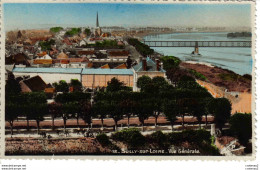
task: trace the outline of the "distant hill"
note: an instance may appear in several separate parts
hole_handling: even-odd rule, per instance
[[[227,34],[227,38],[233,38],[248,37],[252,37],[252,33],[250,32],[235,32],[233,33],[229,33]]]

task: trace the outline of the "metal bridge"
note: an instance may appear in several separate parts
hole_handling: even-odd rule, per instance
[[[250,41],[143,41],[143,43],[151,47],[196,47],[194,46],[201,47],[244,47],[251,48],[252,44],[252,42]]]

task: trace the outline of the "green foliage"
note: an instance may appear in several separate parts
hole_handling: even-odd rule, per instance
[[[240,76],[234,73],[233,74],[231,73],[221,73],[217,75],[223,80],[226,81],[236,81],[239,77]]]
[[[112,145],[111,144],[111,143],[108,136],[105,134],[104,133],[97,135],[96,140],[97,138],[97,140],[101,145],[105,147],[106,146]]]
[[[245,73],[242,77],[248,80],[252,81],[252,75],[246,74]]]
[[[69,36],[73,36],[80,33],[81,32],[81,28],[72,28],[71,30],[66,32],[65,35]]]
[[[225,98],[214,98],[216,99],[212,99],[207,106],[207,109],[210,114],[214,115],[214,120],[216,124],[217,128],[218,126],[221,131],[224,125],[229,119],[231,115],[231,104],[229,100]]]
[[[154,84],[155,88],[158,88],[159,89],[163,87],[164,86],[168,85],[168,83],[165,79],[165,78],[160,76],[156,76],[152,78],[152,83]]]
[[[61,92],[65,93],[69,92],[69,86],[65,80],[60,80],[59,83],[55,82],[54,84],[53,82],[53,86],[55,87],[56,92]]]
[[[74,87],[73,88],[73,91],[81,92],[82,90],[82,83],[77,79],[71,79],[70,86]]]
[[[37,121],[43,121],[44,119],[44,117],[43,116],[48,114],[48,110],[47,103],[38,104],[32,103],[30,105],[29,103],[29,108],[31,109],[29,109],[31,113],[30,116],[31,118]]]
[[[145,86],[151,83],[152,83],[152,79],[148,76],[144,75],[143,76],[138,78],[137,83],[137,87],[142,89],[140,90],[142,91],[145,87]]]
[[[211,144],[211,137],[210,132],[207,131],[203,129],[204,130],[186,130],[182,132],[173,132],[168,134],[168,139],[171,144],[179,145],[180,144],[183,142],[189,142],[191,144],[197,144],[206,143]]]
[[[39,45],[42,49],[43,50],[51,50],[51,45],[54,45],[55,44],[55,40],[51,39],[47,41],[41,41],[40,40]]]
[[[154,143],[160,148],[164,148],[168,146],[167,137],[165,134],[160,131],[157,131],[155,132],[150,135],[146,136],[147,140],[150,142]]]
[[[196,81],[193,77],[184,75],[184,76],[181,77],[177,84],[178,89],[179,88],[188,89],[194,89],[202,87],[196,82]]]
[[[126,90],[128,91],[132,89],[126,87],[123,82],[120,82],[117,78],[113,77],[107,84],[108,84],[107,87],[107,91],[110,92],[116,92],[122,90]]]
[[[5,90],[6,96],[10,95],[11,94],[19,94],[21,91],[21,87],[19,83],[15,78],[13,74],[14,73],[8,73],[8,80],[6,81]]]
[[[137,39],[133,38],[130,38],[127,40],[130,45],[134,46],[139,53],[143,56],[145,56],[152,55],[154,52],[154,50],[152,49],[147,45],[141,42]]]
[[[169,101],[165,101],[163,104],[163,111],[168,121],[170,121],[172,126],[173,126],[174,122],[177,120],[177,116],[179,116],[180,112],[178,105],[176,100],[171,100]]]
[[[161,57],[160,59],[163,63],[163,67],[166,71],[172,69],[179,67],[179,65],[181,62],[182,61],[178,58],[173,56],[163,56],[165,57]]]
[[[71,93],[67,93],[59,94],[55,97],[55,101],[59,103],[63,103],[76,102],[76,101],[81,103],[84,102],[88,102],[90,99],[90,94],[88,93],[78,92],[75,92]]]
[[[89,36],[91,34],[91,30],[88,28],[87,27],[84,31],[87,36]]]
[[[97,42],[94,44],[89,44],[88,46],[96,47],[105,48],[122,48],[122,46],[119,46],[116,40],[105,40],[101,42]]]
[[[62,117],[70,118],[71,117],[75,117],[75,114],[80,112],[80,107],[79,103],[75,101],[76,102],[72,102],[64,103],[62,106]]]
[[[50,27],[50,32],[55,33],[59,32],[64,29],[61,27],[52,27],[51,29]]]
[[[112,134],[111,138],[114,140],[119,141],[126,143],[129,147],[130,148],[134,149],[135,148],[140,148],[144,146],[146,141],[144,136],[142,135],[138,129],[134,128],[130,128]]]
[[[252,115],[250,114],[237,113],[232,116],[231,117],[229,121],[230,125],[230,129],[233,135],[235,135],[243,145],[247,144],[248,140],[252,138]]]
[[[197,70],[190,69],[189,72],[197,78],[195,79],[197,79],[204,81],[208,79],[202,74],[196,71]]]
[[[20,109],[22,109],[21,105],[16,104],[12,103],[6,103],[5,108],[5,120],[9,122],[11,122],[15,120],[20,114],[21,116],[22,110]]]

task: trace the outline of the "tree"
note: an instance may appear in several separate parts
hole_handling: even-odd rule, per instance
[[[115,131],[117,131],[118,123],[119,120],[123,119],[123,113],[120,106],[118,105],[120,104],[115,101],[111,101],[109,104],[108,108],[108,112],[110,117],[113,118],[115,125]]]
[[[182,118],[182,127],[184,128],[185,115],[190,112],[189,108],[190,109],[189,105],[190,107],[191,102],[189,98],[179,98],[181,99],[177,99],[177,103],[179,108],[179,112]]]
[[[20,109],[19,105],[11,103],[6,103],[5,110],[5,120],[9,122],[11,130],[11,135],[13,135],[13,124],[14,120],[18,117],[20,113]]]
[[[168,83],[165,79],[165,78],[160,76],[156,76],[152,78],[152,83],[156,86],[154,87],[161,88],[166,85],[168,85]]]
[[[51,39],[48,41],[41,41],[39,42],[39,46],[44,50],[51,50],[51,46],[55,44],[55,40]]]
[[[80,92],[82,91],[82,83],[77,79],[71,79],[70,85],[73,87],[73,91]]]
[[[70,103],[65,103],[62,105],[62,109],[61,116],[63,120],[64,124],[64,134],[66,131],[66,123],[69,118],[73,117],[73,116],[78,110],[78,103],[76,102],[68,102]]]
[[[152,79],[148,76],[144,75],[143,76],[138,78],[137,83],[137,87],[142,89],[140,90],[143,91],[145,87],[146,85],[147,87],[147,85],[152,83]]]
[[[56,83],[56,82],[53,84],[55,88],[55,89],[57,92],[61,92],[65,93],[69,92],[69,86],[65,80],[60,80],[59,83]]]
[[[89,102],[83,102],[85,103],[81,103],[81,107],[79,108],[81,108],[81,112],[80,117],[83,119],[86,124],[88,124],[88,128],[90,128],[90,124],[92,123],[93,110],[91,106],[91,103]]]
[[[161,61],[163,62],[163,67],[166,71],[171,69],[179,67],[179,65],[181,62],[182,61],[178,58],[173,56],[163,56],[165,57],[161,57]]]
[[[87,36],[89,36],[91,34],[91,30],[88,28],[87,27],[84,31]]]
[[[98,100],[98,101],[94,103],[93,107],[94,115],[100,119],[101,121],[101,128],[103,131],[104,127],[104,119],[107,117],[107,113],[108,103],[104,101],[100,100]]]
[[[157,126],[158,118],[162,111],[162,105],[164,100],[162,96],[157,95],[157,97],[155,96],[148,96],[147,99],[148,102],[151,103],[153,111],[153,114],[152,115],[155,119],[155,123],[154,125],[156,129]]]
[[[252,138],[252,115],[247,113],[243,114],[244,113],[237,113],[233,115],[232,115],[229,121],[230,127],[231,132],[238,138],[241,144],[245,145],[249,142],[247,141]]]
[[[90,100],[91,95],[89,93],[77,92],[71,92],[73,93],[68,93],[58,94],[55,98],[55,102],[62,103],[77,102],[86,102]]]
[[[142,127],[143,132],[144,130],[144,121],[150,117],[153,113],[153,111],[152,104],[147,101],[145,97],[142,96],[145,94],[140,93],[139,94],[135,94],[136,96],[135,95],[136,102],[135,106],[133,110],[134,110],[134,114],[138,116],[140,123],[141,121]],[[138,97],[139,99],[136,98]]]
[[[107,92],[114,92],[122,90],[126,89],[125,88],[124,83],[119,81],[117,78],[113,77],[107,84]]]
[[[201,128],[201,125],[202,117],[205,112],[205,107],[201,102],[195,101],[194,100],[194,104],[192,113],[195,118],[196,116],[196,118],[199,123],[199,127]]]
[[[175,87],[177,86],[177,82],[179,81],[181,77],[185,75],[190,76],[192,75],[185,69],[178,67],[175,68],[172,68],[167,70],[166,73],[167,78],[172,82]]]
[[[122,91],[121,93],[121,97],[120,104],[121,110],[124,116],[125,115],[126,115],[128,120],[127,123],[128,129],[130,125],[130,118],[133,113],[134,102],[132,96],[133,98],[133,92]]]
[[[177,87],[180,88],[193,89],[200,88],[200,86],[193,77],[184,75],[184,76],[181,77],[177,84]]]
[[[15,78],[13,74],[14,73],[9,72],[11,73],[8,73],[8,80],[6,81],[5,90],[6,95],[12,94],[16,94],[21,92],[21,87],[19,83]]]
[[[20,96],[21,100],[18,104],[22,105],[21,106],[21,110],[22,114],[26,116],[27,124],[27,130],[29,130],[29,120],[33,120],[35,118],[34,116],[34,112],[32,111],[39,109],[37,105],[42,105],[47,103],[47,97],[45,93],[43,92],[31,92],[27,93],[22,93]]]
[[[177,119],[178,114],[179,116],[179,108],[176,100],[170,100],[172,101],[165,102],[163,105],[163,111],[168,121],[170,121],[172,129],[173,132],[173,130],[174,123]]]
[[[40,123],[40,122],[44,120],[44,116],[47,112],[47,104],[37,104],[33,103],[31,105],[30,103],[31,113],[32,120],[33,118],[36,122],[37,126],[37,132],[39,135]]]
[[[55,33],[59,32],[64,29],[61,27],[52,27],[51,29],[50,27],[50,32]]]
[[[218,127],[221,132],[224,125],[229,119],[231,115],[231,104],[229,100],[225,98],[216,98],[212,100],[211,101],[209,104],[209,111],[213,116],[214,114],[214,120],[216,124],[217,128]]]
[[[61,110],[61,104],[53,102],[53,103],[48,104],[49,115],[50,113],[52,120],[52,128],[54,131],[54,119],[60,114]]]
[[[205,113],[204,111],[205,119],[205,125],[206,127],[204,128],[207,128],[208,120],[207,119],[209,114],[211,114],[210,109],[211,105],[211,101],[215,99],[213,98],[205,98],[204,102],[205,106]]]

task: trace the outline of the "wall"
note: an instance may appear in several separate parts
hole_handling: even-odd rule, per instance
[[[107,86],[107,82],[112,81],[110,80],[114,77],[118,79],[120,81],[124,82],[126,86],[134,87],[133,86],[133,75],[82,75],[82,82],[83,86],[87,88],[98,87],[105,87]]]
[[[137,91],[139,90],[137,86],[137,82],[138,78],[143,76],[144,75],[149,76],[151,78],[158,76],[166,78],[166,74],[163,72],[156,71],[152,72],[145,71],[139,72],[135,72],[133,68],[134,74],[134,80],[133,91]]]
[[[46,84],[51,83],[57,82],[61,80],[65,80],[68,84],[71,80],[72,79],[79,79],[77,80],[81,81],[81,75],[79,74],[70,74],[54,73],[22,73],[14,72],[12,73],[16,76],[27,76],[27,75],[31,77],[33,77],[38,75],[44,80]]]

